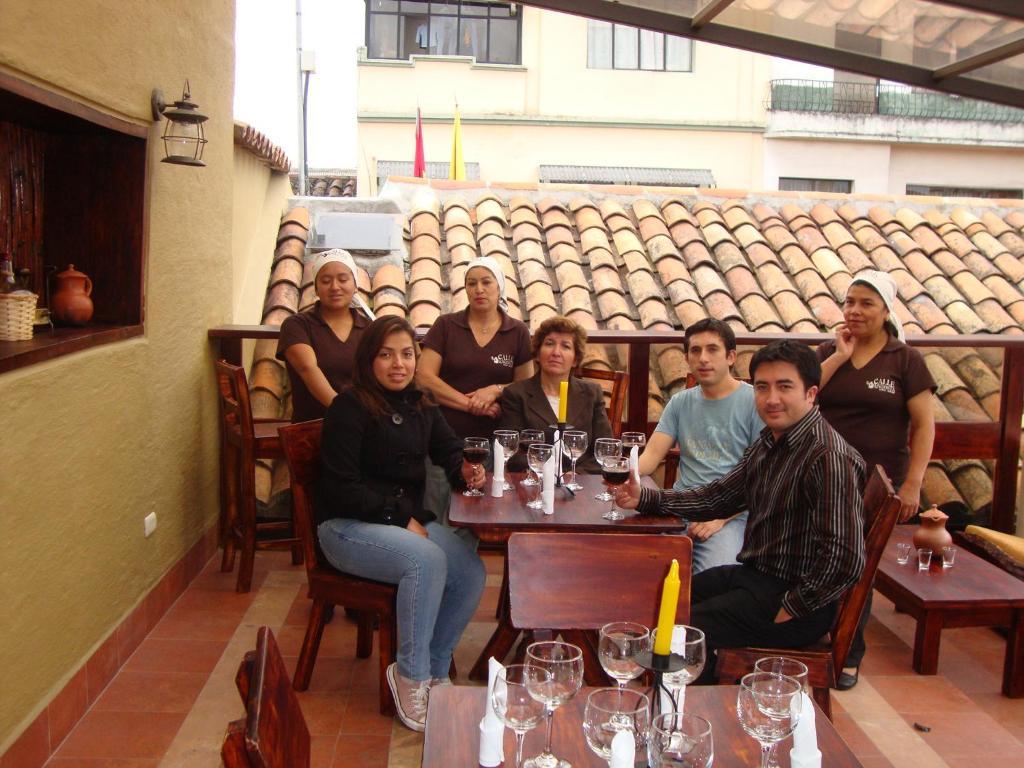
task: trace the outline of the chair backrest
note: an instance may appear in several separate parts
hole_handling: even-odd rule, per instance
[[[612,382],[609,404],[607,410],[614,437],[618,438],[622,430],[622,418],[629,386],[629,374],[623,371],[613,371],[591,368],[585,368],[580,371],[580,378],[593,379]]]
[[[610,621],[635,621],[651,627],[656,625],[663,581],[668,572],[671,559],[678,559],[681,585],[676,621],[683,624],[689,621],[692,544],[687,536],[607,533],[530,532],[513,534],[508,541],[509,595],[512,625],[520,629],[598,629]]]
[[[315,535],[315,516],[313,508],[315,487],[320,475],[320,456],[323,419],[321,419],[281,427],[278,432],[284,454],[290,471],[293,506],[293,524],[296,534],[301,540],[307,572],[326,565]]]
[[[236,682],[246,707],[246,719],[230,723],[222,749],[222,758],[226,768],[308,768],[310,761],[310,735],[289,675],[270,627],[263,626],[258,630],[256,652],[247,653],[240,666]]]
[[[843,667],[868,597],[881,557],[898,518],[901,503],[883,469],[876,465],[870,475],[864,494],[865,529],[865,565],[860,578],[846,593],[840,602],[832,632],[832,645],[833,667],[837,674]]]
[[[215,367],[218,388],[220,416],[223,426],[239,426],[242,438],[251,438],[255,435],[247,379],[243,368],[222,360],[216,360]]]

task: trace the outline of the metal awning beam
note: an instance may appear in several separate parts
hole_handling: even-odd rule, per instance
[[[691,18],[645,8],[598,0],[520,0],[526,5],[638,27],[755,52],[797,60],[943,92],[1024,108],[1024,89],[992,83],[955,74],[936,81],[933,69],[888,60],[854,52],[739,28],[712,22],[698,29],[694,29]],[[1024,15],[1024,8],[1020,8],[1013,15]]]
[[[736,0],[709,0],[693,17],[691,21],[691,25],[694,29],[698,29],[704,26],[715,18],[729,7]]]
[[[951,6],[980,13],[1018,19],[1024,21],[1024,4],[1017,0],[930,0],[934,3]]]
[[[1024,52],[1024,36],[1016,40],[959,60],[935,70],[933,76],[935,80],[942,80],[952,76],[960,75],[1006,59]]]

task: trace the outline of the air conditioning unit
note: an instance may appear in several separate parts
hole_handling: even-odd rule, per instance
[[[348,250],[388,252],[402,249],[402,223],[400,214],[383,213],[325,212],[317,215],[312,228],[310,246],[316,249],[342,248]]]

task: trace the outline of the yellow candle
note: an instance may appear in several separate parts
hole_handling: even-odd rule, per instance
[[[568,381],[560,381],[558,416],[558,423],[562,424],[566,423],[568,388]]]
[[[679,571],[677,559],[673,559],[669,572],[664,581],[657,628],[657,635],[653,653],[660,655],[666,655],[670,653],[672,636],[675,624],[680,587]]]

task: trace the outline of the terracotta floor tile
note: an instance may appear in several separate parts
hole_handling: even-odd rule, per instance
[[[870,676],[880,675],[885,676],[913,675],[912,659],[913,655],[912,649],[904,645],[875,645],[869,644],[861,665],[861,673]]]
[[[339,731],[343,739],[355,736],[361,738],[365,736],[375,736],[391,732],[393,717],[381,715],[379,711],[379,700],[375,693],[362,693],[353,691],[349,697],[343,715]]]
[[[248,593],[239,594],[232,589],[228,591],[195,588],[190,586],[175,603],[174,608],[187,609],[195,609],[220,613],[225,615],[236,614],[241,617],[253,602],[258,591],[258,586]]]
[[[146,639],[123,669],[129,671],[209,673],[217,663],[227,645],[227,641],[196,640],[153,637]]]
[[[118,657],[116,632],[109,636],[94,652],[86,664],[88,693],[88,700],[90,704],[96,700],[118,671],[120,664]]]
[[[46,768],[158,768],[160,761],[155,759],[101,758],[53,758],[46,764]]]
[[[315,693],[303,692],[298,694],[299,701],[307,727],[311,735],[330,735],[337,736],[341,727],[344,711],[346,707],[348,698],[348,692],[327,693]]]
[[[931,732],[921,734],[922,739],[947,761],[950,756],[972,756],[976,757],[1012,754],[1016,757],[1015,764],[1024,766],[1024,745],[988,715],[976,712],[962,712],[948,717],[933,711],[902,713],[902,717],[910,724],[917,722],[931,726]]]
[[[337,742],[334,755],[333,768],[387,768],[391,730],[389,726],[387,731],[379,734],[355,736],[348,736],[342,735]]]
[[[495,586],[485,586],[480,604],[478,606],[472,620],[481,621],[485,621],[494,618],[495,606],[497,602],[500,591],[500,584]]]
[[[868,756],[882,756],[880,750],[861,729],[850,715],[833,712],[833,725],[854,753],[859,759]]]
[[[313,670],[309,686],[309,692],[335,692],[349,689],[351,684],[354,659],[343,659],[332,657],[323,657],[318,655]],[[297,656],[283,656],[289,674],[293,675],[297,662]]]
[[[872,684],[896,712],[941,712],[944,716],[954,713],[974,711],[974,707],[970,699],[954,685],[944,678],[939,676],[914,675],[903,677],[883,677],[872,678]]]
[[[150,628],[146,611],[146,605],[142,603],[136,607],[120,625],[116,631],[119,664],[123,665],[139,646],[145,638]]]
[[[325,626],[321,640],[318,655],[343,658],[348,657],[355,658],[357,633],[356,624],[344,616],[343,612],[339,610],[333,620]],[[306,625],[285,625],[274,632],[282,655],[299,655],[306,631]],[[373,644],[377,645],[378,639],[375,632]]]
[[[149,637],[178,638],[202,640],[228,641],[237,629],[242,616],[233,612],[224,614],[213,611],[184,608],[175,605],[164,617],[150,633]]]
[[[37,768],[45,763],[50,754],[50,749],[48,729],[48,714],[45,709],[25,730],[7,751],[0,758],[0,768]]]
[[[285,626],[300,626],[305,628],[308,622],[309,615],[312,603],[303,590],[296,598],[284,622]]]
[[[863,768],[894,768],[892,763],[885,757],[881,755],[873,755],[871,756],[857,756]]]
[[[209,676],[205,673],[138,671],[124,669],[112,682],[94,705],[96,711],[122,711],[188,713]]]
[[[49,742],[51,750],[56,749],[63,741],[86,712],[89,705],[88,693],[87,668],[83,667],[72,678],[58,695],[48,704],[49,732]]]
[[[338,735],[336,734],[317,736],[311,736],[310,753],[310,768],[331,768],[334,758],[335,746],[338,740]]]
[[[93,710],[86,714],[53,757],[159,759],[163,755],[185,718],[184,714],[176,713],[102,712]]]

